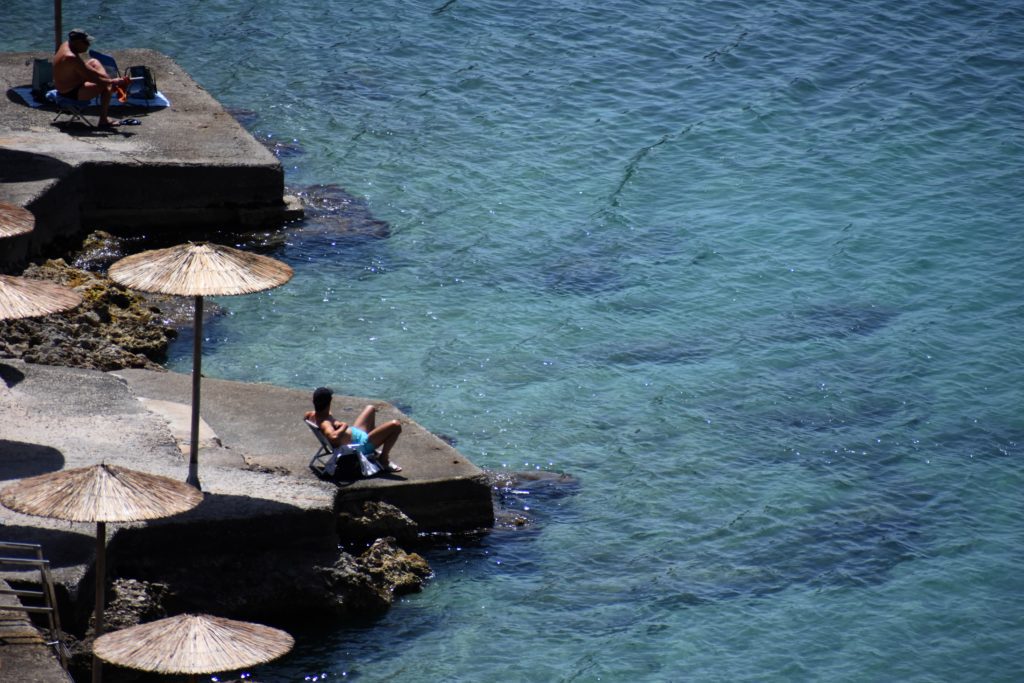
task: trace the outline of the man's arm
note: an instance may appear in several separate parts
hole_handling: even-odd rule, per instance
[[[346,423],[331,419],[320,421],[319,426],[321,430],[334,447],[341,446],[341,442],[348,428]]]
[[[76,57],[73,61],[75,71],[85,81],[97,83],[111,83],[118,79],[114,79],[109,77],[105,70],[98,68],[92,66],[81,59]]]

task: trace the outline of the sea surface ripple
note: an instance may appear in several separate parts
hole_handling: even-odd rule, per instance
[[[572,485],[537,484],[500,492],[504,506],[529,516],[530,525],[430,550],[436,576],[426,588],[371,623],[302,630],[294,654],[258,672],[266,680],[744,681],[809,680],[1015,681],[1024,677],[1017,648],[1024,634],[1022,439],[1024,224],[1024,9],[1020,4],[953,0],[824,4],[798,0],[770,2],[403,2],[154,0],[144,6],[67,0],[64,23],[87,26],[105,49],[147,45],[168,53],[280,155],[290,190],[307,196],[315,207],[272,254],[295,267],[295,279],[278,291],[217,301],[228,313],[206,329],[204,372],[212,376],[309,388],[319,385],[394,401],[485,468],[569,473]],[[39,49],[49,45],[48,6],[16,0],[0,28],[3,49]],[[188,372],[191,341],[184,338],[169,365]]]

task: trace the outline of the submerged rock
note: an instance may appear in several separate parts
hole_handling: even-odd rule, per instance
[[[542,470],[524,471],[488,471],[487,475],[491,488],[495,514],[495,529],[521,529],[535,526],[534,507],[539,504],[548,503],[576,492],[580,484],[579,480],[569,474]]]
[[[320,234],[337,237],[348,236],[360,238],[383,239],[390,237],[391,231],[388,223],[373,216],[365,199],[354,196],[339,186],[331,184],[321,184],[293,191],[302,202],[306,212],[306,216],[301,232],[308,234]]]
[[[115,262],[128,254],[124,239],[103,231],[96,231],[86,236],[78,250],[66,257],[74,268],[95,272],[104,271]]]

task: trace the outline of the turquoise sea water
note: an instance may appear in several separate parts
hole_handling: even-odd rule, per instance
[[[208,376],[335,389],[394,401],[485,468],[569,472],[579,485],[504,491],[503,504],[530,512],[531,526],[428,552],[435,578],[376,622],[300,634],[295,653],[258,671],[261,680],[750,681],[828,680],[1010,681],[1024,678],[1018,646],[1024,636],[1024,479],[1022,475],[1024,284],[1024,8],[1018,3],[976,2],[511,2],[153,1],[147,4],[65,1],[65,26],[82,25],[99,37],[98,48],[153,47],[169,54],[281,156],[290,189],[318,198],[320,208],[273,254],[296,268],[293,282],[274,292],[217,301],[230,313],[208,326],[203,368]],[[0,47],[14,51],[49,47],[49,4],[15,0],[0,27]],[[340,235],[337,210],[349,201],[373,221]],[[183,339],[170,366],[188,372],[191,346]]]

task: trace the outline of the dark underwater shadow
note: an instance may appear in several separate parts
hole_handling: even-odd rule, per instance
[[[65,465],[65,460],[61,451],[48,446],[4,439],[0,439],[0,481],[26,478],[60,470]]]
[[[870,304],[840,303],[842,304],[822,304],[810,305],[795,311],[779,315],[774,323],[749,334],[751,338],[770,343],[780,342],[785,343],[803,342],[820,339],[845,339],[850,337],[871,335],[887,327],[898,314],[895,310]]]
[[[368,240],[387,239],[391,234],[390,224],[373,216],[365,199],[352,195],[343,188],[334,184],[321,184],[302,188],[293,189],[292,192],[302,200],[306,213],[306,218],[295,224],[292,234],[294,239],[313,240],[336,239],[340,237]]]
[[[701,363],[711,357],[712,352],[709,348],[694,343],[691,339],[679,338],[667,338],[663,339],[650,339],[636,343],[628,343],[620,342],[607,345],[603,350],[593,354],[595,358],[617,365],[633,366],[647,364],[669,365]]]
[[[874,586],[885,583],[895,568],[908,561],[927,556],[927,534],[914,514],[900,514],[859,517],[838,511],[806,525],[787,529],[772,537],[750,541],[754,548],[738,557],[730,553],[711,561],[710,573],[718,575],[718,580],[694,582],[687,594],[686,604],[700,604],[735,598],[764,597],[796,587],[823,590]],[[715,532],[729,534],[728,529]]]

